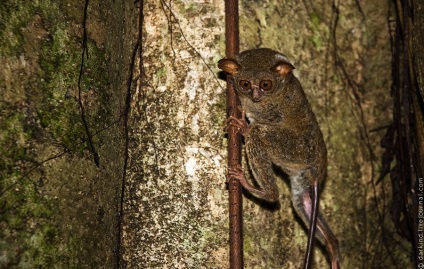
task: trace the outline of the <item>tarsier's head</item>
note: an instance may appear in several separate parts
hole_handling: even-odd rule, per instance
[[[245,96],[254,102],[258,102],[271,95],[276,91],[282,88],[282,83],[284,83],[288,75],[290,75],[294,67],[284,55],[270,49],[263,48],[245,51],[239,54],[236,59],[221,59],[218,63],[218,67],[224,71],[232,75],[234,79],[235,88],[241,97]]]

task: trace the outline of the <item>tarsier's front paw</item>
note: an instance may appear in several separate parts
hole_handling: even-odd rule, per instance
[[[238,180],[241,185],[245,188],[250,191],[255,191],[255,188],[252,186],[250,184],[247,180],[243,172],[243,171],[242,167],[238,165],[238,166],[231,168],[229,168],[227,176],[227,183],[229,183],[230,179],[234,179]]]
[[[227,133],[230,126],[236,127],[243,136],[246,137],[249,135],[250,129],[248,122],[247,123],[246,118],[245,111],[242,111],[242,115],[241,118],[238,118],[233,116],[229,116],[226,122],[227,126],[226,125]]]
[[[236,179],[240,181],[246,180],[244,178],[243,169],[239,166],[235,166],[237,167],[229,168],[228,172],[226,176],[226,182],[229,183],[230,179]]]

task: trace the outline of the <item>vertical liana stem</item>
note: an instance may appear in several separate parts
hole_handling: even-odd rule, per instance
[[[243,248],[242,225],[242,191],[241,186],[238,180],[233,178],[229,178],[229,219],[230,229],[229,233],[230,239],[230,269],[243,269]],[[233,58],[238,54],[239,50],[238,12],[238,0],[225,0],[225,17],[226,53],[226,58]],[[241,165],[241,137],[237,130],[234,126],[229,126],[228,131],[228,168],[234,168]],[[227,80],[227,116],[233,116],[240,119],[240,112],[238,108],[239,102],[238,98],[235,92],[232,78],[229,74]]]

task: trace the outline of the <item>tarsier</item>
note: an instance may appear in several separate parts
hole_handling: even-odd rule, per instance
[[[242,118],[231,117],[227,120],[228,125],[237,127],[245,140],[245,147],[248,164],[258,187],[249,183],[244,175],[241,167],[231,168],[227,176],[238,180],[245,189],[253,195],[269,202],[276,202],[278,198],[278,192],[275,174],[275,167],[279,168],[287,175],[290,180],[293,207],[309,229],[307,251],[305,257],[305,268],[310,268],[314,235],[325,246],[330,257],[332,269],[339,269],[338,241],[335,236],[318,210],[318,187],[326,175],[327,161],[326,147],[317,121],[300,83],[293,73],[294,67],[284,55],[270,49],[261,48],[242,52],[234,59],[223,59],[218,62],[218,67],[232,76],[235,88],[242,105]]]

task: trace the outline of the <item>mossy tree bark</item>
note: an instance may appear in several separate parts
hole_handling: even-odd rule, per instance
[[[0,108],[0,268],[113,268],[117,263],[117,250],[119,234],[118,221],[124,158],[125,154],[122,118],[125,105],[126,79],[128,75],[131,42],[123,42],[129,35],[133,21],[125,20],[136,8],[130,0],[125,3],[97,1],[23,1],[5,0],[0,6]],[[95,164],[93,152],[99,154],[99,166]],[[93,147],[88,144],[87,128],[89,130]],[[85,30],[87,34],[85,47],[83,35]],[[88,2],[86,17],[83,10]],[[84,108],[84,121],[81,115]]]
[[[1,21],[0,56],[4,68],[0,71],[1,107],[0,130],[1,160],[0,205],[0,267],[21,268],[25,267],[162,268],[228,268],[228,195],[225,182],[226,164],[226,141],[223,129],[225,120],[225,82],[218,78],[217,61],[224,56],[224,1],[124,1],[117,3],[96,0],[67,2],[42,0],[24,6],[10,0],[0,7]],[[386,211],[391,199],[388,182],[376,183],[382,150],[378,144],[385,132],[379,129],[390,122],[391,112],[391,56],[387,13],[394,13],[388,3],[348,1],[268,1],[240,1],[240,40],[242,50],[258,47],[268,47],[285,53],[292,61],[321,125],[327,144],[329,156],[328,176],[323,188],[321,209],[340,241],[343,268],[394,268],[410,266],[411,246],[397,234]],[[280,201],[276,208],[244,195],[244,243],[246,268],[301,268],[306,245],[306,231],[292,211],[288,183],[279,177]],[[329,268],[324,251],[317,246],[314,260],[315,268]],[[88,58],[84,58],[81,83],[77,83],[82,62],[84,28],[87,34]],[[93,151],[99,154],[99,167],[94,162]],[[84,6],[88,3],[87,17],[84,21]],[[87,128],[93,143],[87,143]],[[86,125],[82,119],[81,106],[84,110]]]

